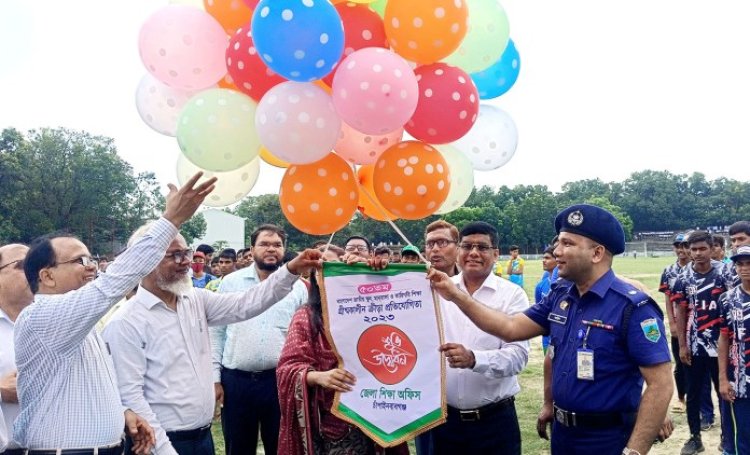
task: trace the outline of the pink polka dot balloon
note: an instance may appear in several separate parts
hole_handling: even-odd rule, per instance
[[[258,106],[255,118],[255,125],[262,144],[276,157],[289,163],[304,164],[318,161],[331,152],[337,140],[341,126],[341,121],[335,111],[330,96],[322,89],[314,84],[288,81],[274,87],[265,94]]]
[[[142,61],[148,71],[159,80],[169,86],[185,90],[201,90],[217,83],[225,74],[224,53],[227,43],[226,33],[216,20],[203,10],[184,5],[169,5],[159,10],[147,19],[140,30],[139,39],[139,50]]]
[[[369,134],[385,134],[403,126],[412,115],[417,105],[419,95],[417,81],[413,71],[403,58],[388,50],[381,48],[366,48],[354,52],[341,62],[334,78],[332,89],[333,103],[342,120],[357,130]]]
[[[384,151],[391,146],[400,142],[403,136],[403,128],[399,128],[392,132],[381,135],[371,135],[360,132],[342,122],[341,130],[339,134],[339,138],[334,148],[337,154],[352,163],[362,165],[373,164]]]
[[[335,8],[341,17],[344,28],[344,52],[341,60],[356,51],[368,47],[379,47],[388,48],[383,22],[380,16],[366,5],[363,5],[350,2],[339,3]],[[336,69],[326,76],[322,79],[327,85],[331,86]]]
[[[241,91],[257,101],[259,101],[266,92],[274,86],[287,80],[275,73],[263,63],[254,45],[249,24],[237,31],[230,40],[229,45],[226,50],[226,67],[236,87]]]
[[[479,106],[479,96],[476,88],[470,76],[459,68],[442,63],[437,63],[418,67],[415,72],[420,92],[419,101],[413,116],[406,124],[406,131],[414,137],[429,143],[438,144],[453,142],[464,136],[473,126],[477,118]]]

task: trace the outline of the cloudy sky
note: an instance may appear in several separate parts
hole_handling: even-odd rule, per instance
[[[477,185],[544,184],[557,191],[564,182],[588,178],[620,181],[635,171],[651,168],[679,173],[704,172],[710,179],[721,176],[748,181],[750,170],[750,3],[745,0],[640,0],[616,1],[588,0],[502,0],[522,62],[519,81],[509,93],[492,102],[513,116],[520,134],[516,156],[505,166],[494,171],[475,173]],[[157,134],[142,122],[135,108],[134,92],[144,70],[137,51],[137,35],[145,19],[167,2],[154,0],[1,0],[0,11],[0,128],[69,127],[115,138],[120,153],[137,171],[152,170],[162,182],[175,181],[175,164],[179,149],[175,139]],[[251,195],[276,192],[283,172],[265,166]]]

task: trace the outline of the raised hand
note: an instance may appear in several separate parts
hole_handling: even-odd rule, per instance
[[[170,191],[166,197],[166,207],[163,216],[178,228],[186,221],[192,217],[207,195],[211,193],[215,187],[216,177],[213,177],[196,186],[196,184],[203,174],[202,172],[198,172],[192,177],[179,189],[174,185],[170,183],[168,186]]]
[[[322,264],[322,252],[316,249],[307,249],[299,254],[293,259],[287,263],[287,267],[290,272],[296,275],[303,275],[307,276],[312,269],[320,269]]]

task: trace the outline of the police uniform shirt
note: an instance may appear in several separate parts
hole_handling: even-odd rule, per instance
[[[741,285],[721,295],[719,302],[722,316],[721,333],[729,338],[729,355],[728,378],[734,389],[737,398],[750,398],[750,295],[743,290]]]
[[[672,302],[687,309],[687,342],[692,356],[702,356],[717,357],[717,352],[720,319],[721,315],[719,310],[718,299],[726,290],[721,274],[722,270],[722,262],[712,261],[710,270],[705,275],[695,271],[690,263],[678,278],[673,289]]]
[[[648,295],[619,279],[610,270],[597,281],[583,296],[579,296],[577,288],[572,283],[561,280],[544,300],[524,313],[550,335],[550,346],[553,366],[552,393],[556,405],[566,410],[581,413],[631,412],[637,411],[642,392],[643,380],[638,367],[671,362],[669,347],[664,336],[663,314],[656,303]],[[584,337],[587,349],[593,350],[594,375],[593,380],[579,379],[577,372],[577,351],[583,348]],[[621,329],[624,310],[629,305],[633,306],[629,322],[625,330]],[[583,321],[599,321],[603,327],[588,327]]]

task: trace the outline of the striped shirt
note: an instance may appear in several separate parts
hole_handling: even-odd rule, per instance
[[[14,439],[22,446],[30,449],[89,448],[117,443],[123,435],[125,409],[121,403],[111,357],[97,332],[93,330],[98,320],[161,261],[167,248],[177,233],[177,229],[167,220],[162,218],[153,224],[149,232],[108,267],[107,272],[79,289],[58,295],[36,295],[33,303],[23,310],[16,322],[15,333],[16,361],[18,369],[17,385],[21,411],[15,424]]]

